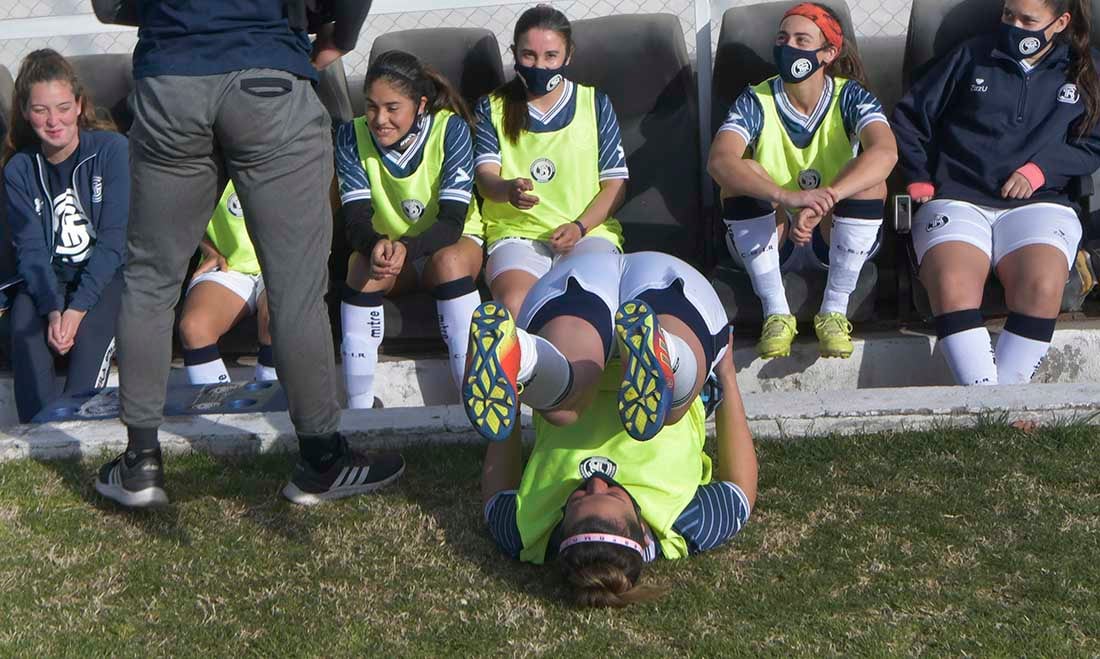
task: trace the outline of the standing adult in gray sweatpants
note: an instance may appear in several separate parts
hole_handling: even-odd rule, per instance
[[[314,91],[309,42],[301,31],[291,29],[281,0],[239,0],[201,3],[185,0],[136,0],[132,11],[140,30],[134,57],[135,87],[130,101],[134,119],[130,134],[132,183],[127,261],[117,335],[122,420],[128,428],[128,450],[99,470],[96,490],[123,505],[137,507],[167,503],[157,429],[161,422],[170,360],[174,312],[189,260],[200,240],[220,192],[215,141],[237,192],[264,275],[269,298],[274,356],[299,438],[301,458],[283,493],[294,502],[308,504],[370,491],[396,480],[405,468],[400,455],[364,456],[350,451],[339,433],[332,337],[324,300],[332,221],[328,192],[334,171],[329,117]],[[331,45],[315,44],[313,61]]]

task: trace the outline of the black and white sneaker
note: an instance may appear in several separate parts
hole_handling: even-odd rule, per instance
[[[142,508],[168,505],[168,499],[164,487],[162,458],[160,449],[153,451],[127,451],[100,468],[95,484],[96,491],[103,496],[127,507]]]
[[[368,456],[349,450],[326,471],[320,473],[300,457],[291,479],[282,490],[283,495],[292,502],[302,505],[313,505],[327,501],[372,492],[393,483],[403,474],[405,463],[401,455],[396,453],[381,453]]]

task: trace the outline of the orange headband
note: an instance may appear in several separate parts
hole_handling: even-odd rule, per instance
[[[835,47],[839,51],[842,47],[844,39],[842,29],[838,21],[822,8],[812,3],[802,3],[792,8],[785,13],[783,19],[795,15],[809,19],[821,30],[827,42]]]

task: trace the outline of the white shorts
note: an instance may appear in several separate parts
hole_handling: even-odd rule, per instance
[[[262,274],[250,275],[235,271],[222,271],[215,269],[202,274],[192,280],[189,284],[187,290],[188,294],[200,282],[212,282],[227,288],[247,303],[251,312],[255,313],[258,301],[265,288]]]
[[[712,336],[722,335],[728,326],[727,314],[717,294],[707,279],[689,264],[673,256],[657,252],[640,252],[621,255],[572,253],[558,260],[550,271],[536,283],[526,297],[517,320],[518,327],[527,328],[540,309],[552,300],[564,294],[571,279],[586,291],[599,297],[607,305],[609,322],[613,325],[615,313],[622,302],[635,298],[645,291],[666,289],[677,281],[681,282],[685,298],[702,318]],[[722,349],[715,360],[722,358]]]
[[[539,278],[543,277],[560,257],[555,255],[548,242],[522,238],[506,238],[494,242],[489,245],[485,272],[486,282],[490,283],[502,273],[511,270],[521,270]],[[595,236],[589,236],[581,239],[567,256],[591,253],[603,255],[618,255],[622,252],[607,239]]]
[[[1041,202],[1010,209],[997,209],[949,199],[937,199],[923,204],[915,215],[911,236],[919,265],[928,249],[946,242],[963,242],[979,248],[988,256],[994,268],[1004,256],[1024,246],[1040,244],[1050,245],[1062,251],[1067,261],[1067,270],[1073,267],[1082,233],[1081,223],[1073,209],[1060,204]]]

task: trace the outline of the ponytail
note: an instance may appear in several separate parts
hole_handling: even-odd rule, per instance
[[[1100,117],[1100,83],[1093,59],[1090,43],[1091,29],[1091,0],[1055,0],[1047,4],[1059,15],[1067,12],[1071,14],[1070,24],[1060,35],[1067,42],[1072,53],[1072,61],[1069,67],[1068,76],[1076,86],[1080,97],[1084,102],[1084,114],[1077,122],[1075,130],[1078,137],[1083,137],[1091,132]]]
[[[604,542],[593,542],[572,545],[558,554],[558,561],[565,579],[573,588],[573,597],[576,604],[582,607],[606,607],[621,608],[629,605],[653,601],[664,595],[666,589],[649,585],[639,585],[643,564],[642,556],[634,549]],[[581,533],[603,533],[624,534],[618,525],[600,518],[587,518],[577,522],[570,534]],[[626,522],[626,536],[641,544],[645,541],[644,531],[636,520]]]
[[[404,51],[392,50],[380,55],[367,71],[363,87],[367,91],[376,80],[384,79],[401,93],[418,104],[421,98],[427,98],[425,112],[432,114],[444,109],[448,110],[459,116],[470,126],[475,125],[476,121],[466,102],[445,77],[432,67],[422,63],[413,55]]]
[[[69,61],[52,49],[41,49],[29,53],[22,62],[14,84],[11,112],[11,125],[4,143],[2,162],[6,164],[18,151],[38,144],[40,139],[24,116],[29,108],[31,90],[34,84],[46,82],[65,82],[70,86],[77,102],[81,103],[81,113],[77,121],[79,128],[85,130],[101,130],[118,131],[111,118],[98,116],[94,103]]]
[[[566,60],[572,55],[574,48],[571,25],[567,17],[560,11],[546,4],[540,4],[523,12],[516,23],[513,35],[513,52],[516,58],[515,49],[521,37],[530,30],[536,28],[554,31],[560,35],[566,44]],[[514,144],[529,126],[526,88],[518,76],[493,91],[494,95],[503,100],[503,130],[505,138]]]

